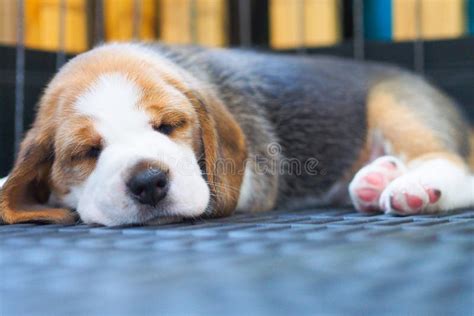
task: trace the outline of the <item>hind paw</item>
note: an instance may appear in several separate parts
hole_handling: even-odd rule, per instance
[[[436,209],[436,203],[440,200],[442,193],[439,189],[421,184],[418,178],[410,175],[406,175],[395,180],[385,189],[380,198],[380,207],[386,214],[411,215],[425,213]]]
[[[349,191],[351,199],[355,207],[359,211],[369,213],[374,212],[378,212],[382,210],[379,203],[380,196],[387,186],[395,179],[400,176],[405,172],[406,168],[400,160],[392,156],[384,156],[377,159],[357,172],[354,178],[349,185]]]

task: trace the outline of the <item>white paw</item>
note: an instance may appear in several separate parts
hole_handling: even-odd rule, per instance
[[[349,194],[354,205],[357,210],[363,212],[378,212],[382,210],[380,207],[379,200],[380,196],[387,186],[395,179],[405,173],[406,169],[405,165],[398,159],[392,156],[384,156],[377,159],[357,172],[349,186]]]
[[[438,188],[423,183],[418,174],[409,173],[396,179],[384,190],[380,198],[380,207],[386,214],[410,215],[433,212],[436,212],[439,208],[437,204],[441,197],[442,193]]]

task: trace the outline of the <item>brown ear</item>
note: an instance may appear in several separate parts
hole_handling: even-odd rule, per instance
[[[206,176],[212,193],[213,199],[212,212],[211,216],[224,216],[232,214],[237,205],[245,167],[245,163],[247,156],[245,137],[239,125],[235,120],[232,115],[217,97],[209,93],[204,93],[200,92],[192,92],[188,97],[192,100],[198,114],[201,130],[202,148],[204,156]]]
[[[9,177],[0,192],[0,219],[9,224],[28,222],[39,222],[69,224],[73,224],[76,220],[72,212],[66,209],[50,208],[44,205],[49,197],[49,175],[54,156],[52,136],[45,131],[41,131],[39,127],[33,127],[28,133],[21,146],[16,163]]]

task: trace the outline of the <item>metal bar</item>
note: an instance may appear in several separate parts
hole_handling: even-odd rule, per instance
[[[132,35],[134,40],[139,40],[140,38],[141,19],[142,11],[142,4],[141,0],[134,0],[133,5],[133,33]]]
[[[239,0],[238,3],[239,30],[239,38],[240,46],[249,47],[252,43],[252,26],[251,9],[251,5],[250,0]]]
[[[299,0],[298,3],[298,22],[299,20],[298,29],[298,37],[299,42],[298,53],[300,54],[304,54],[306,53],[305,38],[306,37],[305,26],[306,21],[305,20],[305,0]]]
[[[354,0],[353,5],[353,28],[354,32],[353,43],[353,50],[354,58],[360,60],[365,59],[365,47],[364,24],[364,7],[363,0]]]
[[[25,58],[24,35],[24,0],[18,0],[17,27],[16,61],[15,80],[15,94],[14,139],[14,145],[15,153],[18,153],[24,130],[24,102]]]
[[[193,44],[197,44],[198,42],[198,35],[197,10],[197,1],[195,0],[189,0],[190,2],[189,11],[190,9],[190,24],[189,24],[191,39],[191,43]]]
[[[60,0],[59,14],[59,18],[58,23],[59,23],[58,42],[58,50],[56,54],[56,68],[58,69],[64,64],[66,60],[65,47],[65,27],[66,11],[67,9],[66,4],[66,0]]]
[[[420,0],[416,0],[416,38],[414,42],[414,68],[417,73],[423,74],[425,70],[425,53],[424,42],[422,38],[422,25],[421,21],[422,17],[422,4]]]
[[[104,19],[103,0],[95,0],[94,2],[95,6],[94,23],[94,43],[95,45],[99,44],[103,42],[105,37],[104,32]]]

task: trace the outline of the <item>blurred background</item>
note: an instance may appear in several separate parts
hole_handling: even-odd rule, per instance
[[[467,115],[472,121],[474,114],[474,0],[0,0],[0,176],[7,175],[22,136],[33,120],[35,105],[42,90],[55,72],[68,59],[102,42],[117,41],[163,41],[169,43],[202,45],[212,47],[241,47],[303,55],[326,54],[394,63],[425,75],[452,96],[464,107]]]

